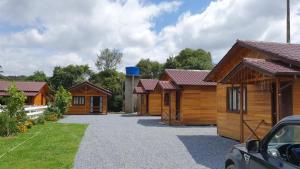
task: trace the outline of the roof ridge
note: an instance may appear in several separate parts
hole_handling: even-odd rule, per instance
[[[247,43],[247,42],[254,43],[260,43],[271,44],[286,45],[300,45],[300,44],[296,43],[291,43],[279,42],[271,41],[267,41],[257,40],[259,41],[253,40],[243,40],[237,39],[237,43],[238,42],[244,43],[242,42]]]

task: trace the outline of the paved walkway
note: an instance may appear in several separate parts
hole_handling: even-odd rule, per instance
[[[180,126],[178,127],[172,127],[159,124],[159,117],[140,117],[124,115],[110,115],[96,116],[88,115],[86,116],[69,116],[60,121],[67,123],[86,123],[90,124],[86,131],[75,160],[74,168],[79,169],[204,169],[208,168],[217,169],[224,169],[224,156],[235,142],[231,140],[220,137],[216,135],[216,128],[211,126],[189,127]]]

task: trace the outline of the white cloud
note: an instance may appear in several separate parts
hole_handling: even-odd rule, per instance
[[[275,41],[285,41],[285,2],[277,0],[221,0],[213,1],[202,13],[192,14],[187,11],[180,16],[176,24],[167,26],[160,32],[156,33],[153,29],[155,18],[160,17],[162,13],[175,11],[180,5],[181,1],[168,1],[157,4],[152,4],[145,0],[102,0],[96,1],[92,0],[80,1],[68,0],[60,1],[46,0],[42,1],[38,0],[2,0],[0,4],[0,23],[4,23],[9,27],[22,27],[21,31],[17,31],[0,35],[0,62],[6,74],[29,74],[38,69],[44,70],[47,74],[51,74],[54,65],[81,64],[88,64],[94,68],[93,62],[95,61],[98,50],[104,48],[116,48],[121,50],[124,54],[122,66],[134,65],[142,58],[149,58],[163,62],[169,56],[186,47],[195,48],[202,48],[212,52],[215,63],[224,55],[237,39],[245,39]],[[292,36],[292,42],[300,42],[300,33],[298,29],[300,25],[300,2],[291,0]]]

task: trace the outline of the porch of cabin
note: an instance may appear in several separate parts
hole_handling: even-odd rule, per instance
[[[283,75],[276,74],[262,68],[258,69],[254,66],[250,66],[243,62],[235,67],[217,86],[217,99],[218,117],[217,122],[219,135],[235,139],[244,142],[249,139],[262,139],[268,131],[280,120],[286,116],[300,114],[300,106],[299,102],[300,96],[300,80],[288,74],[281,74]],[[267,63],[272,67],[271,63]]]

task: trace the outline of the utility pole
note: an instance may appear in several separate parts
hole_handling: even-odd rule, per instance
[[[286,36],[287,40],[286,38],[288,44],[289,42],[290,44],[290,0],[287,0],[287,26],[286,24],[287,28],[286,32],[287,30],[286,34],[287,32],[287,38]]]

